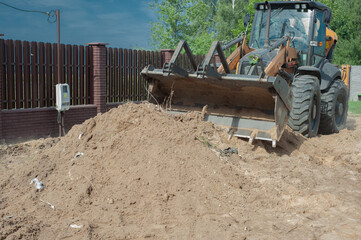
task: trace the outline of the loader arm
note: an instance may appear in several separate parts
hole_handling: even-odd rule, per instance
[[[279,72],[282,68],[285,72],[292,73],[293,73],[293,69],[297,64],[297,52],[295,48],[290,47],[290,43],[291,39],[288,39],[287,43],[286,45],[281,47],[280,51],[278,53],[267,67],[264,72],[269,76],[271,76],[275,77]]]
[[[249,47],[247,44],[247,40],[246,35],[243,39],[242,44],[238,43],[237,46],[236,50],[232,52],[230,56],[227,58],[227,62],[231,71],[236,69],[237,66],[240,59],[245,55],[254,50],[254,49],[249,48]],[[225,73],[223,65],[221,65],[217,70],[218,73]]]

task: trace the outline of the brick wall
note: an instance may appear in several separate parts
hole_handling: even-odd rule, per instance
[[[2,134],[3,138],[10,141],[19,138],[34,138],[52,136],[58,136],[58,129],[57,116],[58,112],[53,108],[39,108],[35,109],[26,109],[4,110],[1,112],[2,116]],[[81,123],[97,114],[97,105],[79,105],[77,106],[72,106],[65,114],[65,127],[66,131],[70,130],[73,125]]]

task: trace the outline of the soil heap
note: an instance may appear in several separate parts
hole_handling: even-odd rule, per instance
[[[359,239],[361,235],[361,192],[359,186],[361,178],[361,136],[360,119],[351,119],[350,127],[339,134],[308,139],[287,130],[277,149],[273,149],[269,143],[257,142],[254,146],[237,139],[227,140],[227,133],[210,123],[203,122],[201,114],[191,113],[181,116],[168,114],[149,103],[138,104],[128,103],[73,127],[66,136],[59,139],[50,138],[9,146],[2,146],[0,153],[0,239],[222,239]],[[29,182],[36,177],[46,186],[39,192]]]

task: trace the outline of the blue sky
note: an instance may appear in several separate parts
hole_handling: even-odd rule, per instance
[[[109,43],[109,47],[128,48],[139,48],[150,49],[150,22],[156,20],[155,15],[149,8],[146,0],[0,0],[0,1],[22,9],[33,10],[38,10],[47,12],[54,9],[60,9],[61,35],[61,43],[70,44],[85,44],[91,42],[102,42]],[[52,43],[57,41],[57,34],[56,23],[48,23],[46,15],[35,13],[28,13],[22,12],[0,5],[0,33],[5,34],[4,39],[50,42]]]

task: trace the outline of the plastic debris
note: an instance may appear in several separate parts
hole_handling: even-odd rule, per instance
[[[80,140],[83,134],[84,133],[80,133],[78,139]]]
[[[80,152],[76,153],[76,154],[71,161],[73,161],[77,158],[85,155],[83,154],[85,153]]]
[[[40,200],[40,201],[47,204],[54,210],[55,210],[55,206],[48,202],[41,199]]]
[[[223,156],[230,156],[232,154],[238,154],[238,150],[237,148],[233,148],[229,147],[223,150],[221,149],[219,149],[219,151],[222,157]]]
[[[8,215],[10,216],[6,216],[2,219],[7,220],[14,218],[13,217],[13,215]]]
[[[83,225],[71,224],[70,227],[72,228],[79,229],[83,227]]]
[[[30,184],[34,184],[36,188],[36,189],[40,191],[44,189],[44,185],[37,177],[33,179],[32,179],[30,183]]]

